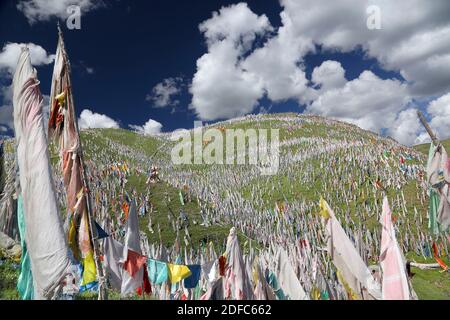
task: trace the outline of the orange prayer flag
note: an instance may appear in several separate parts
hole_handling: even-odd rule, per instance
[[[125,219],[128,219],[129,207],[128,203],[126,202],[125,201],[122,205],[122,208],[125,215]]]

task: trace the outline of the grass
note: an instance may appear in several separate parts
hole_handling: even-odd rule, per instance
[[[16,286],[19,275],[19,265],[7,259],[2,259],[0,256],[0,300],[15,300],[19,299],[18,291],[16,290]]]
[[[426,155],[428,155],[430,144],[431,143],[427,143],[423,144],[415,145],[414,148],[415,149],[421,152]],[[450,139],[446,139],[446,140],[441,141],[442,144],[447,151],[450,150]]]
[[[412,285],[420,300],[450,300],[450,272],[442,272],[442,269],[430,269],[422,270],[418,268],[412,267],[411,271],[414,275],[412,278]],[[414,261],[420,263],[434,263],[435,261],[431,259],[424,259],[423,257],[412,254],[406,256],[410,261]],[[443,260],[448,266],[450,261],[444,258]]]
[[[153,233],[148,227],[148,216],[140,217],[140,229],[146,233],[150,243],[158,243],[162,242],[165,246],[171,246],[175,243],[177,236],[177,232],[173,230],[171,223],[169,221],[168,215],[172,216],[176,220],[180,215],[180,210],[187,214],[189,221],[188,231],[191,239],[191,245],[196,248],[211,241],[213,242],[217,250],[222,250],[225,241],[230,229],[231,225],[215,225],[207,227],[201,226],[200,205],[194,197],[183,206],[179,199],[179,193],[185,191],[173,187],[163,181],[158,182],[154,184],[146,185],[147,177],[145,173],[139,173],[133,172],[127,179],[126,191],[131,195],[134,190],[139,195],[148,195],[151,204],[153,208],[152,217],[152,225]],[[93,159],[95,150],[91,148],[94,145],[103,149],[108,148],[105,138],[135,150],[139,150],[148,156],[153,156],[158,149],[162,145],[161,141],[153,137],[143,136],[127,130],[121,129],[103,129],[96,131],[95,135],[90,134],[90,130],[82,132],[82,141],[90,141],[86,144],[85,153],[86,159]],[[146,163],[141,163],[127,156],[118,159],[124,160],[132,165],[145,166],[149,165]],[[184,247],[184,239],[185,231],[184,228],[179,231],[179,241],[181,246]],[[244,239],[243,235],[239,234],[240,239]],[[160,227],[161,235],[158,231],[158,224]],[[165,157],[162,153],[158,157]]]

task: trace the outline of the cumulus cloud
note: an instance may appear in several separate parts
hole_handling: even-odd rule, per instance
[[[85,13],[94,9],[104,6],[103,1],[99,0],[22,0],[17,5],[17,9],[23,12],[30,24],[33,24],[39,21],[49,21],[53,16],[61,19],[65,19],[71,14],[67,12],[67,8],[72,5],[76,5],[80,7],[81,12]]]
[[[395,120],[390,128],[388,129],[387,134],[389,135],[399,142],[405,145],[412,145],[420,142],[418,137],[422,134],[424,130],[422,125],[420,123],[417,114],[417,109],[412,108],[405,110],[401,111]]]
[[[322,63],[319,67],[314,68],[312,75],[312,80],[315,84],[320,85],[320,91],[325,91],[331,89],[343,87],[347,81],[345,77],[345,71],[340,63],[336,61],[328,60]]]
[[[450,93],[446,93],[448,94],[442,96],[435,100],[434,100],[428,105],[427,110],[428,113],[431,118],[430,125],[434,132],[435,132],[439,139],[445,139],[450,138]]]
[[[162,124],[152,119],[149,119],[145,124],[141,126],[137,125],[129,125],[129,127],[137,132],[138,132],[145,135],[154,135],[160,133],[162,128]]]
[[[244,2],[239,4],[221,8],[218,12],[214,12],[212,18],[205,21],[199,26],[200,30],[205,36],[208,49],[208,52],[197,60],[197,71],[194,76],[190,89],[192,96],[191,106],[202,120],[211,120],[235,117],[251,112],[264,93],[262,85],[255,75],[245,70],[240,61],[249,50],[258,35],[262,36],[272,28],[266,16],[258,16],[251,11]]]
[[[25,46],[29,47],[31,63],[35,66],[47,65],[53,62],[55,55],[53,54],[48,54],[46,50],[42,47],[33,43],[7,43],[2,49],[0,53],[0,72],[7,72],[11,77],[14,72],[17,64],[17,62],[21,52],[21,48]]]
[[[450,30],[450,2],[443,0],[430,1],[412,0],[389,1],[385,0],[343,0],[330,2],[326,0],[281,0],[281,26],[275,30],[264,15],[258,16],[243,3],[222,8],[199,26],[204,35],[208,51],[197,60],[197,68],[190,90],[192,97],[191,106],[201,119],[210,120],[235,117],[251,112],[265,94],[273,102],[294,99],[307,107],[307,111],[346,120],[376,132],[388,132],[404,143],[411,143],[412,139],[400,134],[398,127],[399,121],[407,121],[413,126],[406,131],[411,133],[415,127],[414,111],[407,111],[414,99],[420,101],[446,94],[450,85]],[[383,79],[367,70],[356,79],[349,81],[345,78],[345,71],[338,61],[326,61],[314,69],[309,83],[305,77],[304,58],[309,53],[315,54],[318,47],[325,51],[346,53],[361,49],[367,57],[376,59],[383,69],[398,72],[405,80]],[[379,6],[381,17],[381,30],[370,30],[367,26],[368,13],[366,9],[373,5]],[[404,18],[407,7],[408,19]],[[256,42],[257,37],[263,40]]]
[[[257,35],[273,29],[270,24],[268,18],[264,15],[258,16],[251,11],[246,3],[241,3],[227,7],[223,7],[217,12],[213,12],[212,17],[200,24],[199,28],[206,38],[208,46],[212,46],[218,42],[224,41],[224,40],[232,42],[238,46],[242,46],[243,50],[248,50]]]
[[[359,77],[351,81],[346,82],[344,86],[327,90],[318,96],[306,109],[307,112],[336,118],[353,123],[363,128],[380,133],[382,129],[389,128],[394,122],[398,113],[405,108],[410,100],[407,94],[407,86],[398,80],[388,79],[384,80],[378,77],[370,71],[363,71]]]
[[[176,106],[179,104],[179,100],[174,98],[181,93],[181,89],[184,85],[183,78],[179,77],[175,77],[173,78],[167,78],[163,80],[163,81],[159,83],[152,89],[152,93],[146,96],[146,100],[152,102],[155,108],[161,108],[169,106]]]
[[[448,63],[450,51],[450,44],[447,40],[450,36],[450,2],[446,0],[427,1],[413,0],[390,1],[386,0],[368,0],[358,1],[344,0],[331,2],[324,0],[282,0],[283,14],[290,17],[292,33],[303,39],[307,39],[321,45],[326,49],[348,52],[358,47],[362,47],[366,54],[377,59],[384,68],[400,72],[406,80],[412,84],[411,89],[412,94],[419,96],[426,95],[438,95],[444,93],[450,84],[450,69],[445,67]],[[367,18],[366,8],[371,5],[380,7],[381,30],[371,30],[366,26]],[[439,70],[437,80],[435,73]],[[407,18],[404,17],[407,9]]]
[[[283,12],[281,14],[282,24],[275,36],[269,38],[263,46],[254,50],[242,63],[245,69],[252,73],[263,88],[269,98],[273,101],[280,101],[292,98],[303,100],[307,100],[308,94],[306,76],[301,64],[303,56],[308,52],[313,51],[314,47],[311,41],[295,34],[293,30],[291,18]]]
[[[93,112],[88,109],[84,109],[81,113],[78,120],[78,124],[80,129],[93,128],[120,128],[119,124],[114,120],[106,115]]]

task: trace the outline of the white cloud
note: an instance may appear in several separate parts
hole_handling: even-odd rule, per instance
[[[301,64],[303,56],[308,52],[314,50],[313,42],[297,36],[293,33],[292,22],[289,16],[282,12],[281,15],[283,25],[278,30],[276,36],[269,38],[264,46],[253,51],[242,63],[245,69],[253,74],[267,93],[268,98],[274,101],[280,101],[292,98],[303,100],[303,97],[308,95],[306,76]]]
[[[345,78],[345,71],[339,62],[330,60],[326,60],[318,67],[314,68],[312,75],[312,81],[316,84],[320,85],[320,90],[325,91],[331,89],[343,87],[347,81]]]
[[[283,14],[290,17],[292,33],[299,39],[307,39],[323,46],[323,48],[347,52],[361,46],[368,56],[376,58],[386,69],[399,71],[411,85],[410,89],[413,94],[418,96],[443,94],[450,85],[450,71],[447,57],[450,53],[450,2],[446,0],[427,1],[417,0],[363,0],[359,1],[347,0],[336,1],[318,0],[282,0]],[[379,5],[381,16],[381,30],[369,30],[366,26],[367,16],[366,9],[370,5]]]
[[[437,99],[432,101],[428,106],[427,111],[430,117],[431,117],[430,126],[438,137],[440,139],[445,139],[450,138],[450,92],[442,96]]]
[[[387,133],[389,135],[401,143],[405,145],[410,145],[415,144],[421,141],[417,138],[424,131],[422,126],[419,121],[416,109],[411,108],[400,112],[390,128]]]
[[[67,7],[74,5],[79,6],[82,13],[85,13],[92,10],[100,7],[104,5],[103,1],[99,0],[22,0],[17,5],[17,9],[23,12],[27,19],[30,24],[34,24],[38,21],[49,21],[53,17],[57,17],[61,19],[65,19],[70,15],[67,12]]]
[[[411,145],[422,131],[418,125],[417,117],[410,104],[415,99],[421,101],[448,93],[450,81],[450,2],[446,0],[427,1],[415,0],[363,0],[359,1],[347,0],[334,1],[320,0],[280,0],[282,10],[280,14],[282,25],[275,31],[264,15],[257,16],[243,3],[222,9],[200,25],[209,51],[197,60],[197,71],[194,76],[190,90],[193,96],[191,105],[201,119],[210,120],[240,116],[252,111],[260,98],[266,95],[272,101],[295,99],[307,106],[307,111],[348,121],[378,133],[386,132],[403,143]],[[346,81],[345,71],[338,61],[326,61],[314,69],[311,78],[312,86],[307,83],[303,64],[305,55],[316,52],[316,45],[325,50],[345,53],[361,48],[367,57],[375,58],[384,69],[399,72],[406,81],[380,78],[368,70],[352,81]],[[381,15],[381,30],[370,30],[367,26],[368,15],[366,10],[369,5],[378,5]],[[446,124],[446,114],[429,112],[436,126]],[[258,35],[264,40],[263,45],[254,46],[254,40]],[[439,134],[447,134],[443,128]]]
[[[240,62],[251,47],[256,37],[273,29],[265,15],[258,16],[251,11],[245,3],[220,8],[219,12],[213,12],[213,17],[205,21],[199,26],[200,30],[205,36],[209,51],[197,60],[197,71],[194,76],[190,89],[192,96],[191,108],[195,109],[198,116],[204,120],[211,120],[236,117],[251,112],[264,93],[262,84],[255,75],[245,70],[244,66]]]
[[[80,129],[91,128],[120,128],[119,124],[114,120],[106,115],[93,112],[88,109],[84,109],[81,113],[78,122]]]
[[[192,94],[192,106],[200,118],[204,120],[212,120],[226,118],[238,117],[251,112],[256,105],[258,100],[263,94],[263,90],[262,86],[253,75],[243,70],[237,63],[239,52],[232,42],[226,41],[222,41],[211,46],[208,53],[202,56],[197,62],[197,71],[194,76],[190,90]]]
[[[152,135],[160,133],[162,128],[162,124],[152,119],[149,119],[143,126],[135,125],[129,125],[130,128],[142,134],[147,135]]]
[[[433,55],[414,65],[409,66],[409,67],[401,72],[401,73],[404,78],[412,80],[411,91],[413,94],[421,97],[433,96],[442,94],[447,92],[450,86],[450,53],[445,55]],[[448,39],[450,39],[450,34]]]
[[[155,86],[152,90],[152,94],[148,94],[145,100],[153,102],[155,108],[162,108],[168,106],[175,106],[179,104],[179,100],[174,98],[176,96],[181,92],[181,88],[183,85],[183,79],[180,77],[173,78],[167,78],[162,81]]]
[[[21,50],[22,47],[27,46],[30,52],[31,63],[35,66],[46,65],[52,63],[55,57],[55,54],[48,54],[46,50],[42,47],[33,43],[7,43],[2,49],[0,53],[0,72],[5,72],[9,73],[9,78],[14,73]]]
[[[346,82],[341,88],[336,88],[330,89],[321,94],[307,107],[306,112],[332,117],[347,121],[355,124],[363,128],[380,133],[382,129],[389,128],[392,126],[399,112],[405,108],[410,100],[407,94],[407,87],[398,80],[388,79],[384,80],[378,77],[370,71],[364,71],[359,77],[351,81]]]
[[[242,46],[244,50],[248,50],[257,34],[272,30],[272,28],[269,21],[265,15],[258,16],[251,11],[246,3],[240,3],[226,7],[222,7],[218,12],[214,12],[211,18],[200,24],[199,28],[206,38],[208,46],[212,46],[218,42],[225,41],[230,41],[239,46]]]

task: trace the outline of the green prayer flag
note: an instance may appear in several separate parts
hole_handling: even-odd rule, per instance
[[[17,285],[17,289],[22,300],[32,300],[34,295],[33,280],[32,274],[29,253],[28,255],[25,239],[25,233],[26,227],[24,214],[23,203],[22,195],[19,195],[18,200],[17,212],[18,218],[18,224],[21,241],[22,254],[21,259],[21,272],[19,276]]]

